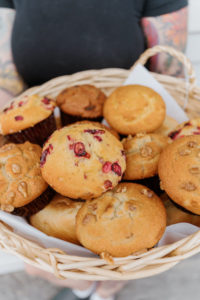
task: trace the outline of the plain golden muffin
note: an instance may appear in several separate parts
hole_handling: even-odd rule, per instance
[[[48,118],[52,113],[55,107],[55,102],[49,98],[40,96],[35,94],[31,96],[24,96],[11,102],[0,114],[0,133],[4,135],[16,133],[26,129],[32,127],[38,123]]]
[[[163,151],[160,156],[158,167],[158,172],[161,182],[162,188],[169,196],[172,200],[181,206],[194,213],[200,215],[200,136],[196,135],[197,136],[186,136],[182,138],[176,140],[171,144],[166,147]]]
[[[174,130],[169,133],[169,137],[174,140],[179,139],[177,138],[182,138],[183,136],[194,135],[200,135],[200,118],[196,118],[182,123],[177,126],[176,127]]]
[[[92,85],[78,85],[71,87],[67,88],[60,93],[57,97],[56,101],[62,112],[74,116],[79,116],[83,118],[96,118],[102,116],[103,105],[106,98],[105,94],[99,89]]]
[[[130,136],[122,141],[124,147],[126,158],[126,168],[124,176],[124,179],[133,180],[148,178],[153,176],[157,174],[159,157],[163,149],[172,141],[166,136],[161,135],[152,133],[153,134],[138,134],[133,137]]]
[[[14,210],[14,208],[21,207],[29,203],[34,200],[42,194],[47,188],[47,184],[42,177],[40,166],[40,158],[42,150],[40,146],[36,145],[27,142],[23,144],[7,144],[0,148],[0,190],[1,196],[0,201],[1,209],[10,212]]]
[[[78,211],[82,206],[83,202],[78,201],[74,201],[61,195],[57,194],[52,200],[46,207],[30,217],[30,221],[31,225],[48,235],[70,242],[77,244],[80,244],[76,236],[75,223],[76,219],[76,215]]]
[[[153,247],[157,243],[164,233],[166,225],[166,210],[161,200],[152,191],[141,185],[132,183],[120,183],[114,190],[106,192],[101,197],[85,202],[79,211],[76,218],[76,228],[77,236],[82,245],[95,253],[100,254],[104,252],[116,257],[122,257],[130,255],[135,252],[144,249]]]
[[[165,103],[160,95],[150,88],[144,86],[138,85],[129,85],[125,86],[122,86],[118,88],[109,96],[105,102],[103,112],[105,118],[109,125],[113,128],[118,132],[125,135],[131,134],[133,135],[137,133],[142,132],[148,133],[154,131],[161,126],[165,118]]]
[[[75,123],[54,132],[44,146],[41,159],[41,168],[43,177],[52,188],[64,196],[76,199],[78,198],[89,199],[100,196],[104,192],[116,186],[121,179],[126,167],[125,157],[123,149],[122,143],[118,140],[107,130],[92,124],[86,123]]]

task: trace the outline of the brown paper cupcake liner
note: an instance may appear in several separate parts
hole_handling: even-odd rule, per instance
[[[55,193],[55,191],[50,187],[48,187],[40,196],[28,204],[22,207],[15,208],[12,214],[23,217],[29,217],[34,214],[43,209],[52,199]]]
[[[42,121],[38,123],[34,126],[18,132],[12,134],[6,135],[6,138],[10,141],[8,142],[17,143],[23,143],[27,141],[28,141],[34,144],[38,144],[42,146],[46,140],[56,129],[56,124],[53,112],[49,117]]]
[[[74,116],[67,114],[62,111],[61,112],[61,118],[62,126],[65,126],[73,123],[78,122],[85,120],[98,122],[102,123],[101,122],[103,118],[104,117],[90,118],[85,118],[78,116]]]

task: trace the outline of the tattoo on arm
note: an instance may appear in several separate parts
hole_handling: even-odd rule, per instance
[[[152,47],[156,45],[166,45],[171,46],[183,52],[185,51],[186,44],[187,40],[187,17],[188,11],[187,7],[186,7],[172,13],[166,14],[156,17],[146,17],[141,20],[144,33],[146,37],[147,46],[148,48]],[[157,72],[175,76],[182,77],[184,73],[183,67],[181,63],[179,63],[177,59],[165,53],[161,53],[156,56],[152,57],[150,63],[150,69]]]
[[[25,86],[25,85],[17,72],[17,71],[13,62],[12,54],[11,49],[11,35],[15,14],[14,10],[2,8],[1,10],[0,8],[0,91],[2,91],[2,94],[7,94],[10,98],[18,94],[24,90]],[[3,103],[3,98],[0,102],[2,101]]]

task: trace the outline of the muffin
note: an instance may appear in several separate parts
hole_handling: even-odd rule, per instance
[[[164,233],[166,225],[166,213],[164,205],[158,196],[144,186],[132,183],[120,183],[114,190],[106,192],[101,196],[93,200],[88,201],[79,209],[76,219],[76,231],[78,239],[82,245],[95,253],[100,254],[104,252],[116,257],[122,257],[130,255],[137,251],[144,249],[153,247],[157,243]]]
[[[189,121],[184,122],[178,125],[174,130],[169,133],[169,137],[173,140],[175,140],[184,136],[193,135],[200,135],[200,118],[196,118]]]
[[[167,195],[168,194],[164,193],[163,194],[161,197],[165,206],[167,214],[167,226],[172,225],[177,223],[181,223],[183,222],[192,224],[200,227],[200,216],[190,213],[179,208],[175,205],[174,204]]]
[[[69,124],[86,119],[97,121],[100,121],[102,116],[103,105],[106,98],[105,94],[99,89],[92,85],[79,85],[67,88],[60,93],[57,97],[56,101],[61,111],[62,124],[65,125]]]
[[[148,178],[157,175],[158,163],[160,154],[165,147],[171,142],[169,138],[165,136],[157,134],[151,133],[153,134],[138,134],[133,137],[130,136],[122,141],[126,157],[126,168],[124,176],[124,179],[133,180]]]
[[[165,118],[165,104],[161,96],[153,90],[147,87],[139,85],[129,85],[125,86],[122,86],[116,89],[107,99],[104,104],[103,113],[106,120],[110,126],[123,135],[134,134],[142,132],[148,133],[154,131],[161,126]]]
[[[77,199],[77,198],[88,199],[94,198],[100,196],[103,192],[116,186],[121,179],[126,165],[124,153],[122,144],[107,130],[92,124],[82,123],[83,124],[75,123],[54,132],[53,134],[44,146],[41,159],[41,166],[42,174],[47,183],[60,194],[67,197]]]
[[[56,125],[54,117],[53,112],[55,105],[54,101],[48,98],[37,95],[33,95],[31,96],[23,96],[22,98],[18,98],[10,103],[10,105],[3,110],[0,114],[0,133],[5,136],[10,142],[17,143],[23,143],[26,141],[36,144],[42,145],[51,133],[56,129]]]
[[[169,196],[172,200],[181,206],[190,211],[196,214],[200,215],[200,136],[196,135],[192,136],[186,136],[182,138],[176,140],[171,144],[166,147],[163,151],[160,156],[158,167],[158,172],[161,182],[162,188]]]
[[[178,122],[174,119],[172,117],[166,116],[164,121],[162,125],[160,126],[162,127],[160,127],[153,132],[155,133],[163,135],[168,136],[168,134],[174,130],[178,125]]]
[[[82,206],[83,202],[77,201],[73,201],[70,199],[62,196],[57,193],[52,200],[45,208],[41,210],[37,213],[31,216],[29,220],[31,225],[48,235],[67,241],[72,243],[79,244],[79,242],[76,235],[75,224],[76,219],[76,215],[78,211]]]
[[[37,211],[45,206],[50,200],[52,192],[42,177],[40,167],[41,146],[26,142],[23,144],[7,144],[0,148],[0,183],[1,181],[0,190],[1,195],[0,202],[0,208],[5,211],[20,215],[27,216]]]

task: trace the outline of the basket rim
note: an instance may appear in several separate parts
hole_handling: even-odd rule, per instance
[[[105,254],[101,257],[93,258],[89,258],[71,255],[68,255],[59,249],[45,248],[36,243],[24,238],[18,234],[14,233],[10,227],[0,220],[0,248],[5,251],[15,254],[26,262],[54,274],[58,277],[63,279],[67,278],[89,280],[126,280],[146,277],[155,275],[167,270],[182,260],[195,254],[200,252],[200,230],[191,235],[174,243],[168,245],[157,247],[147,251],[122,258],[113,258]],[[73,85],[73,81],[83,81],[90,77],[94,77],[97,83],[108,82],[108,88],[123,81],[128,75],[130,71],[122,68],[107,68],[98,70],[86,70],[69,75],[65,75],[54,78],[46,82],[42,85],[28,89],[18,97],[28,93],[42,93],[47,89],[55,93],[56,89],[66,82],[66,79],[70,79],[69,83]],[[200,89],[195,82],[191,63],[184,59],[181,52],[181,58],[187,66],[191,74],[189,83],[190,87],[190,98],[200,95]],[[169,49],[155,46],[150,52],[144,52],[135,64],[140,63],[144,64],[145,60],[159,51],[169,52]],[[174,80],[176,83],[185,84],[184,80],[161,74],[153,73],[159,80]],[[178,51],[173,49],[176,53],[176,55],[180,54]]]

